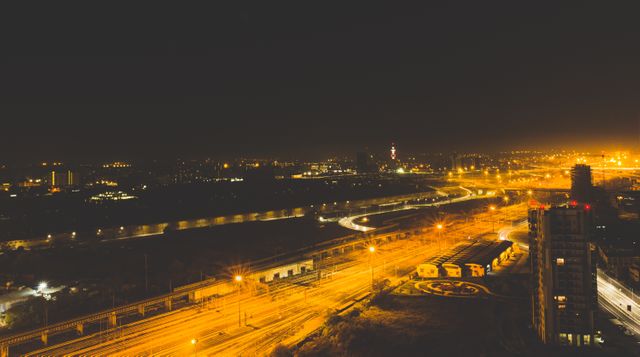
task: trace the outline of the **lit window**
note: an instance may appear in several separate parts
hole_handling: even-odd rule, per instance
[[[557,258],[557,260],[556,261],[558,266],[563,266],[565,262],[564,258]]]
[[[583,337],[583,341],[585,346],[591,344],[590,335],[584,335]]]
[[[557,296],[557,301],[560,302],[566,302],[566,296]]]
[[[567,338],[567,334],[565,333],[560,333],[559,336],[559,340],[560,344],[567,344],[568,340]]]

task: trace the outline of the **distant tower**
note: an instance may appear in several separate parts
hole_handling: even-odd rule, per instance
[[[390,151],[390,157],[392,161],[395,161],[397,157],[396,154],[396,148],[394,143],[392,143]]]
[[[580,203],[588,203],[592,202],[593,198],[593,193],[592,178],[591,167],[587,165],[581,164],[577,164],[572,168],[571,173],[571,199],[576,201]]]
[[[358,174],[361,174],[366,173],[370,171],[369,156],[366,152],[357,152],[356,157],[356,170]]]

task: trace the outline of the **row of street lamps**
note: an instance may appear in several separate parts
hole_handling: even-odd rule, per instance
[[[368,247],[369,256],[370,278],[371,289],[371,293],[375,292],[374,291],[374,275],[373,256],[377,250],[373,244]],[[238,327],[242,327],[241,318],[241,285],[243,281],[243,275],[235,275],[233,280],[237,284],[238,290]],[[441,243],[442,233],[445,227],[443,223],[437,223],[435,226],[438,236],[438,240],[439,244]],[[197,352],[197,345],[198,341],[195,337],[190,341],[194,348],[194,354],[198,353]],[[489,210],[494,213],[497,209],[495,205],[490,205]],[[503,199],[505,203],[509,203],[509,199],[506,195]],[[495,224],[492,229],[495,233]],[[492,221],[493,225],[495,222],[493,219]]]

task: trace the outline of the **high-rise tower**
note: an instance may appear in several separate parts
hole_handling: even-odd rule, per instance
[[[532,324],[540,340],[544,343],[553,343],[574,346],[588,346],[594,344],[594,315],[597,310],[597,290],[594,248],[591,242],[592,228],[590,206],[580,206],[558,207],[534,209],[529,212],[530,259],[532,278]]]
[[[571,171],[571,199],[581,203],[591,203],[593,200],[593,191],[591,167],[584,164],[576,164]]]

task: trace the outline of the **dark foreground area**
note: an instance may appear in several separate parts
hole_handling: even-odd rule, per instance
[[[369,308],[360,313],[357,309],[348,316],[332,318],[317,338],[304,344],[298,352],[300,356],[327,356],[331,355],[354,356],[511,356],[528,348],[530,341],[528,334],[525,311],[514,304],[480,299],[455,299],[424,297],[388,296],[377,301]]]
[[[599,312],[597,324],[608,341],[600,347],[581,349],[543,346],[539,343],[530,328],[530,308],[528,300],[521,297],[511,299],[495,298],[446,298],[431,296],[405,296],[381,293],[376,296],[369,305],[354,309],[345,316],[331,315],[326,325],[317,334],[306,341],[294,352],[279,345],[274,352],[274,356],[383,356],[558,356],[639,356],[640,350],[632,337],[626,336],[609,323],[607,315]],[[519,296],[522,291],[519,286],[515,291]]]

